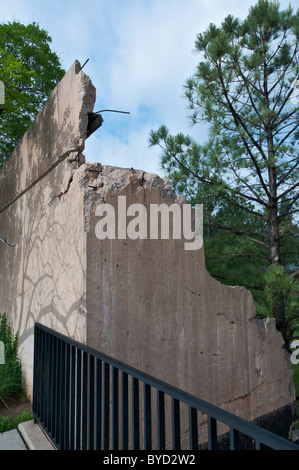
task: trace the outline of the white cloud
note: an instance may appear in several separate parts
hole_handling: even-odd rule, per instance
[[[1,21],[18,20],[25,23],[35,21],[48,31],[53,40],[53,48],[58,54],[64,67],[68,69],[76,58],[83,64],[86,59],[90,59],[84,70],[89,75],[97,89],[97,110],[108,107],[132,112],[129,119],[118,116],[104,116],[104,126],[86,142],[86,157],[90,161],[107,159],[111,164],[159,172],[159,158],[157,149],[148,150],[148,136],[151,129],[156,129],[164,122],[173,133],[181,131],[198,135],[203,131],[198,127],[189,130],[186,113],[186,103],[183,98],[183,85],[186,79],[191,76],[200,57],[192,52],[196,35],[206,29],[211,22],[218,24],[229,14],[243,18],[247,15],[249,7],[255,4],[257,0],[229,0],[225,2],[221,0],[149,0],[92,0],[85,2],[78,0],[44,0],[14,0],[6,1],[0,0]],[[287,8],[290,0],[281,0],[281,7]]]
[[[91,136],[86,142],[84,154],[87,162],[99,162],[104,165],[118,166],[118,167],[139,169],[148,172],[163,175],[160,166],[159,152],[157,148],[149,149],[147,144],[148,136],[148,130],[146,126],[138,131],[134,131],[129,134],[127,140],[120,141],[118,137],[109,133],[99,131],[99,134]]]

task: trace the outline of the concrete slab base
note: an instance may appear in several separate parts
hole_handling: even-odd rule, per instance
[[[28,449],[20,434],[17,429],[13,429],[13,430],[5,432],[1,434],[0,435],[0,451],[13,450],[28,450]]]

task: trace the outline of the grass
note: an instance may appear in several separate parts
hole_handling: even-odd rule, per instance
[[[18,407],[24,401],[22,367],[21,361],[18,355],[18,335],[14,333],[10,325],[8,324],[6,315],[0,314],[0,338],[2,349],[1,353],[0,372],[0,407],[6,409],[6,413],[0,411],[0,433],[2,433],[17,428],[20,423],[32,419],[32,412],[26,408],[21,411]],[[4,346],[4,358],[3,355],[3,344]]]
[[[0,364],[0,402],[5,403],[5,399],[15,396],[21,395],[23,390],[22,375],[22,368],[20,359],[18,355],[18,335],[14,333],[7,321],[7,318],[5,314],[0,314],[0,340],[2,345],[4,345],[4,357]]]
[[[31,410],[27,409],[26,408],[23,412],[18,415],[14,416],[1,416],[0,414],[0,434],[17,428],[20,423],[33,419],[33,416]]]

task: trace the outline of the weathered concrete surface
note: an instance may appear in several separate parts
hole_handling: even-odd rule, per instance
[[[44,107],[40,112],[9,159],[6,166],[7,175],[11,169],[11,175],[1,181],[0,190],[0,211],[2,211],[17,198],[39,181],[69,155],[73,153],[73,158],[83,152],[88,120],[88,113],[93,110],[95,99],[95,90],[89,78],[81,71],[79,62],[75,61],[73,65],[53,91]],[[58,174],[62,176],[64,172],[60,169]],[[57,180],[53,188],[57,190]]]
[[[80,69],[80,64],[75,62],[51,95],[45,107],[39,114],[8,161],[13,171],[0,182],[0,225],[2,236],[13,242],[21,232],[22,236],[15,248],[0,242],[1,269],[0,274],[0,312],[6,312],[15,330],[19,332],[20,352],[24,367],[24,375],[28,392],[32,394],[33,336],[34,321],[38,321],[85,342],[85,319],[86,265],[83,198],[81,190],[75,190],[74,171],[82,162],[82,153],[87,129],[88,115],[93,109],[95,98],[95,90],[90,80]]]
[[[98,173],[90,172],[85,164],[79,169],[86,186],[93,174],[97,175],[85,197],[88,217],[87,248],[87,342],[92,346],[114,357],[240,416],[250,421],[287,405],[293,409],[294,399],[293,371],[280,334],[276,330],[274,320],[255,320],[255,304],[251,295],[244,287],[227,287],[214,280],[205,269],[204,250],[184,251],[184,240],[130,240],[99,240],[95,235],[96,225],[99,219],[95,214],[96,205],[105,202],[113,205],[118,219],[118,195],[126,196],[127,206],[133,203],[143,204],[149,210],[150,204],[185,204],[184,198],[171,194],[168,184],[155,175],[105,166]]]
[[[27,390],[32,393],[33,345],[33,325],[38,321],[144,371],[252,421],[287,408],[293,414],[295,395],[291,364],[273,320],[256,321],[254,303],[251,294],[242,287],[227,287],[214,280],[205,269],[204,248],[190,252],[184,249],[184,239],[131,239],[99,240],[96,236],[96,225],[99,219],[95,212],[98,204],[111,203],[118,217],[118,196],[125,196],[127,205],[138,203],[149,209],[151,204],[186,204],[185,198],[171,193],[169,183],[157,176],[140,171],[93,164],[82,164],[87,127],[88,113],[92,112],[95,99],[95,89],[76,61],[56,89],[12,156],[10,163],[14,172],[0,184],[0,225],[3,236],[13,241],[21,231],[22,237],[15,248],[0,243],[0,311],[6,312],[14,328],[18,332]],[[206,424],[204,415],[200,424]]]
[[[23,450],[28,450],[28,449],[24,441],[16,428],[15,430],[11,430],[4,433],[0,433],[0,451]]]

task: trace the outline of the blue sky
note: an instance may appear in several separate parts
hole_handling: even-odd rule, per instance
[[[52,47],[59,57],[62,65],[67,71],[76,58],[82,64],[89,58],[84,70],[90,77],[97,90],[96,111],[107,108],[129,111],[130,115],[103,113],[104,122],[102,127],[86,141],[85,156],[87,161],[123,167],[132,167],[163,175],[160,165],[160,151],[156,148],[148,149],[148,139],[151,129],[155,130],[162,124],[166,124],[172,133],[182,132],[189,133],[202,142],[205,135],[205,128],[198,125],[190,129],[187,118],[187,103],[183,96],[183,86],[187,78],[191,76],[200,58],[194,51],[194,42],[197,34],[203,32],[211,22],[218,24],[229,14],[242,19],[247,16],[249,8],[255,4],[255,0],[145,0],[50,0],[0,0],[0,22],[6,22],[14,20],[27,24],[35,21],[52,36]],[[284,0],[280,2],[282,8],[289,7],[289,1]],[[298,6],[291,1],[294,10]]]

